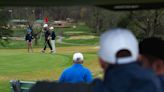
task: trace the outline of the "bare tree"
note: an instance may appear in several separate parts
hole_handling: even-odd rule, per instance
[[[134,17],[135,25],[139,28],[141,28],[139,29],[145,33],[143,34],[147,34],[144,36],[149,37],[154,36],[157,32],[161,31],[161,27],[162,29],[164,25],[163,24],[164,11],[162,10],[148,10],[150,11],[145,11],[133,12],[133,19]]]

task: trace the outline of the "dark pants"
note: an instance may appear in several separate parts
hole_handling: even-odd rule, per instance
[[[46,40],[45,43],[44,51],[45,49],[46,51],[47,43],[50,48],[51,51],[52,49],[52,47],[50,43],[50,40]]]

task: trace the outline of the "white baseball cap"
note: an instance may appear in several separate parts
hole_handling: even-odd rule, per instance
[[[48,28],[51,30],[52,30],[55,28],[53,27]]]
[[[43,26],[44,28],[49,26],[47,25],[49,24],[44,24]]]
[[[125,29],[112,29],[114,30],[110,30],[101,35],[100,42],[100,48],[99,52],[98,52],[101,59],[108,63],[113,64],[125,64],[129,63],[134,62],[137,60],[139,51],[138,46],[138,42],[136,38],[129,30]],[[130,51],[131,55],[131,56],[126,57],[116,58],[116,54],[121,50],[122,50],[125,49],[129,51]]]
[[[83,61],[84,57],[83,59],[83,54],[78,52],[79,53],[74,53],[73,58],[73,60],[74,62]]]

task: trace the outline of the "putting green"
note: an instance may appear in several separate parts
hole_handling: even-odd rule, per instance
[[[101,71],[101,70],[97,61],[97,56],[96,51],[97,53],[97,47],[93,46],[73,46],[69,47],[58,47],[57,49],[57,53],[53,54],[50,54],[48,48],[46,53],[40,53],[40,50],[42,49],[34,49],[34,52],[32,53],[27,53],[27,50],[25,49],[0,49],[0,90],[4,92],[9,92],[9,80],[15,79],[24,80],[34,80],[32,81],[39,80],[57,80],[64,69],[68,67],[72,64],[72,54],[75,52],[80,51],[78,52],[83,52],[85,60],[84,65],[90,69],[93,73],[94,76],[98,76]]]

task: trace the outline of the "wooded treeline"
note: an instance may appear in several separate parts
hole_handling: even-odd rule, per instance
[[[38,19],[43,19],[48,16],[49,20],[49,21],[60,20],[66,20],[66,18],[70,18],[75,20],[75,22],[82,22],[86,23],[86,25],[93,29],[92,32],[95,33],[99,34],[108,29],[113,28],[121,27],[124,28],[128,28],[132,30],[137,36],[137,37],[141,39],[146,37],[157,36],[162,36],[164,32],[164,10],[162,9],[154,10],[150,10],[130,11],[112,11],[101,8],[88,6],[73,6],[71,7],[10,7],[0,8],[0,36],[1,38],[4,34],[3,29],[4,31],[4,26],[7,25],[7,22],[12,19],[25,19],[29,21],[30,22],[32,22]]]

